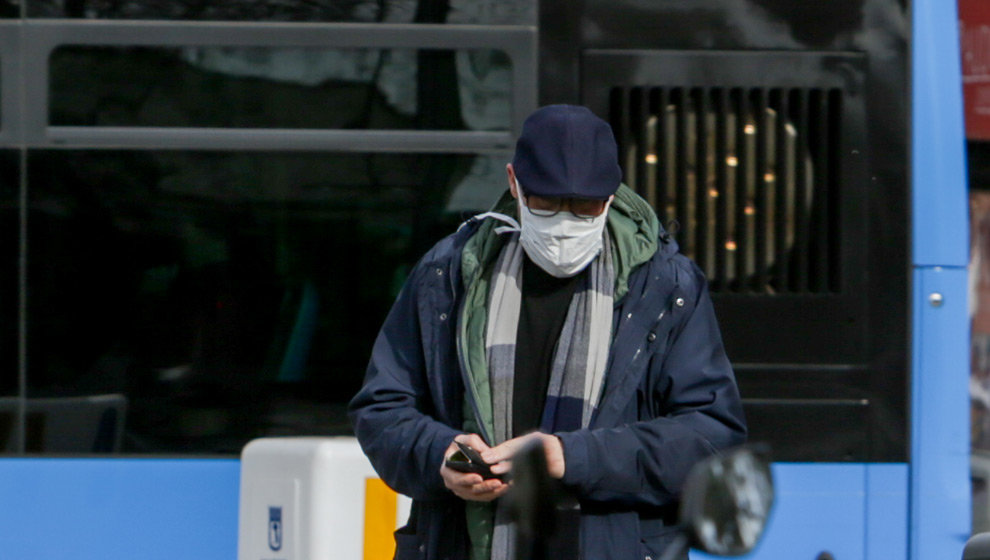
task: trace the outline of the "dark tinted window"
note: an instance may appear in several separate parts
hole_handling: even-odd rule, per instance
[[[70,18],[32,22],[3,42],[0,54],[27,62],[18,67],[19,99],[1,99],[4,108],[17,107],[19,119],[2,122],[0,142],[11,149],[0,202],[6,213],[0,226],[0,367],[5,367],[0,407],[13,408],[14,445],[0,444],[0,453],[238,453],[247,440],[266,435],[326,435],[350,433],[344,407],[360,384],[377,330],[413,264],[430,246],[472,214],[488,208],[504,187],[513,120],[535,95],[532,81],[514,82],[508,49],[521,76],[537,56],[514,50],[535,40],[535,31],[491,26],[536,23],[532,1],[464,4],[355,2],[106,2],[102,0],[36,1],[19,6],[29,18]],[[439,32],[418,26],[284,25],[272,22],[377,22],[487,24]],[[392,44],[430,46],[391,49]]]
[[[0,150],[0,397],[17,394],[18,388],[18,321],[19,235],[20,223],[18,202],[20,189],[18,168],[20,155],[17,150]],[[1,429],[0,438],[4,437]]]
[[[251,47],[187,47],[175,48],[64,46],[51,53],[49,122],[53,125],[259,128],[394,129],[453,129],[508,130],[510,123],[511,62],[503,52],[490,50],[441,51]],[[424,101],[429,106],[442,101],[444,118],[425,118],[418,108]],[[426,77],[419,76],[418,68],[425,68]]]
[[[504,157],[288,153],[105,152],[52,150],[30,152],[29,279],[29,394],[35,398],[89,394],[124,394],[129,402],[122,451],[237,453],[247,440],[262,435],[351,433],[343,408],[360,384],[375,334],[413,263],[441,236],[454,230],[462,219],[491,204],[504,187]]]

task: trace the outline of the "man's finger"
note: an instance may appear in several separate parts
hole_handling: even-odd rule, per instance
[[[453,483],[459,486],[466,487],[471,487],[481,483],[485,480],[478,474],[474,473],[469,473],[465,474],[450,470],[455,474],[451,478]]]
[[[475,473],[461,473],[443,465],[441,469],[441,475],[444,480],[445,484],[448,488],[457,487],[461,487],[468,488],[483,481],[482,477]]]
[[[473,486],[471,491],[477,494],[485,494],[493,492],[496,492],[506,485],[497,479],[489,479]]]
[[[492,464],[500,462],[511,458],[514,454],[517,448],[521,438],[515,438],[506,441],[501,444],[482,453],[482,457],[487,463]]]
[[[503,474],[507,473],[511,470],[512,466],[512,461],[507,460],[505,461],[501,461],[491,466],[490,469],[493,474]]]
[[[468,445],[480,453],[484,452],[490,449],[483,439],[477,434],[472,433],[470,434],[461,434],[455,437],[454,440]]]
[[[485,494],[497,489],[491,485],[487,483],[480,483],[472,486],[471,488],[471,492],[476,495]]]

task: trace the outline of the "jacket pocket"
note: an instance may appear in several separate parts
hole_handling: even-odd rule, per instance
[[[394,560],[421,560],[426,558],[424,541],[409,525],[398,530],[394,533],[396,546]]]
[[[674,526],[662,526],[644,527],[641,533],[640,552],[640,558],[644,560],[658,560],[663,556],[667,549],[675,540],[678,534],[678,527]],[[677,557],[677,560],[688,560],[687,550],[685,549],[684,554]]]

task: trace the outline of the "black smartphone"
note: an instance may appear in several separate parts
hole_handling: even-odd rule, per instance
[[[458,441],[454,441],[459,450],[446,459],[445,465],[453,470],[466,473],[475,473],[481,475],[483,479],[489,479],[493,478],[502,480],[504,475],[497,475],[491,472],[490,465],[485,462],[477,451],[468,445]]]

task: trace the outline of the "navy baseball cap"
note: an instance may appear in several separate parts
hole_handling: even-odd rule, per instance
[[[618,163],[617,148],[613,133],[609,124],[595,115],[586,107],[570,105],[550,105],[538,109],[525,120],[512,163],[516,175],[524,193],[544,197],[560,197],[594,199],[606,199],[617,191],[621,179],[621,170]]]

